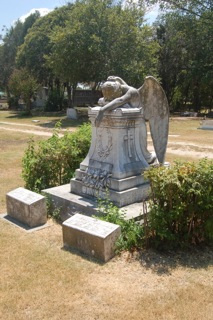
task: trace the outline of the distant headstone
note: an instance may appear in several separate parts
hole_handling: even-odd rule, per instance
[[[73,119],[76,120],[78,119],[77,111],[73,108],[67,108],[67,118]]]
[[[47,212],[46,208],[45,197],[41,195],[21,187],[7,193],[6,198],[7,214],[13,218],[23,223],[28,225],[30,227],[35,227],[46,223],[47,219]]]
[[[65,221],[62,226],[63,234],[63,242],[65,247],[67,246],[78,250],[81,252],[105,262],[106,262],[114,256],[115,243],[121,233],[121,229],[118,225],[103,221],[93,218],[79,214],[75,214],[75,215]]]
[[[205,120],[203,120],[201,124],[200,129],[207,130],[213,130],[213,120],[209,119]]]

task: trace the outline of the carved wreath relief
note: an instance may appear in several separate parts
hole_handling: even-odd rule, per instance
[[[110,129],[108,128],[102,129],[104,128],[100,128],[98,129],[97,140],[97,151],[100,158],[105,159],[110,153],[112,149],[112,135]],[[106,136],[104,136],[104,133],[106,133]]]
[[[87,169],[82,180],[82,181],[86,187],[94,188],[100,190],[102,190],[108,188],[110,185],[110,180],[111,174],[105,170],[93,168],[87,168]]]

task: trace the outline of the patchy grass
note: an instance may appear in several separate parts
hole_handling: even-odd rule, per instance
[[[31,116],[24,116],[22,111],[0,111],[0,122],[10,122],[14,124],[32,125],[36,126],[40,128],[54,128],[55,124],[60,120],[62,124],[62,128],[75,127],[79,126],[84,121],[88,120],[87,117],[82,117],[81,116],[79,120],[76,120],[68,119],[65,114],[55,113],[38,113]],[[33,120],[39,120],[39,122],[34,124]]]
[[[212,319],[213,306],[212,302],[213,282],[212,251],[208,249],[191,253],[183,253],[175,254],[171,253],[161,254],[151,251],[136,253],[131,257],[127,252],[105,264],[99,264],[73,252],[62,250],[62,239],[61,226],[53,224],[48,228],[32,233],[27,233],[0,219],[1,230],[0,241],[1,276],[0,281],[0,319],[5,320],[20,319],[18,320],[34,319],[41,320],[46,319],[81,320],[136,319],[146,320],[155,319],[167,319],[208,320]]]
[[[20,186],[24,186],[24,182],[21,176],[22,164],[22,159],[24,151],[27,147],[28,142],[30,139],[31,135],[18,132],[10,132],[2,130],[0,126],[0,155],[1,153],[0,160],[0,214],[6,211],[5,204],[5,194],[11,190]],[[43,138],[35,136],[35,141],[38,141]]]

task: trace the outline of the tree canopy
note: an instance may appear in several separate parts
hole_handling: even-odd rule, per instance
[[[17,21],[15,25],[8,30],[0,48],[0,87],[10,93],[9,80],[15,68],[24,69],[31,73],[40,85],[45,85],[61,94],[66,86],[71,105],[71,93],[79,82],[97,84],[104,80],[110,75],[118,75],[131,85],[137,87],[141,86],[146,75],[152,75],[158,78],[166,91],[172,110],[179,110],[183,108],[192,108],[198,111],[203,107],[211,108],[213,99],[211,91],[213,70],[212,54],[213,48],[213,18],[212,1],[208,0],[165,0],[161,1],[153,0],[126,1],[100,0],[76,0],[76,1],[56,9],[42,18],[37,12],[26,19],[24,23]],[[146,7],[157,3],[160,4],[162,11],[156,22],[151,26],[147,24],[145,18]]]

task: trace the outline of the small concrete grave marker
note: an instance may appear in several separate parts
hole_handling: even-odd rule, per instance
[[[121,233],[121,229],[118,225],[103,221],[93,218],[79,214],[75,214],[75,215],[65,221],[62,226],[63,236],[63,242],[65,247],[67,246],[78,250],[83,253],[96,258],[105,262],[106,262],[114,256],[115,243]]]
[[[32,228],[32,227],[36,227],[45,224],[47,221],[47,212],[45,200],[45,197],[41,195],[21,187],[7,193],[6,198],[7,214],[11,217],[27,225]]]
[[[206,119],[208,120],[203,120],[203,121],[199,129],[208,130],[213,130],[213,120],[211,119]]]

